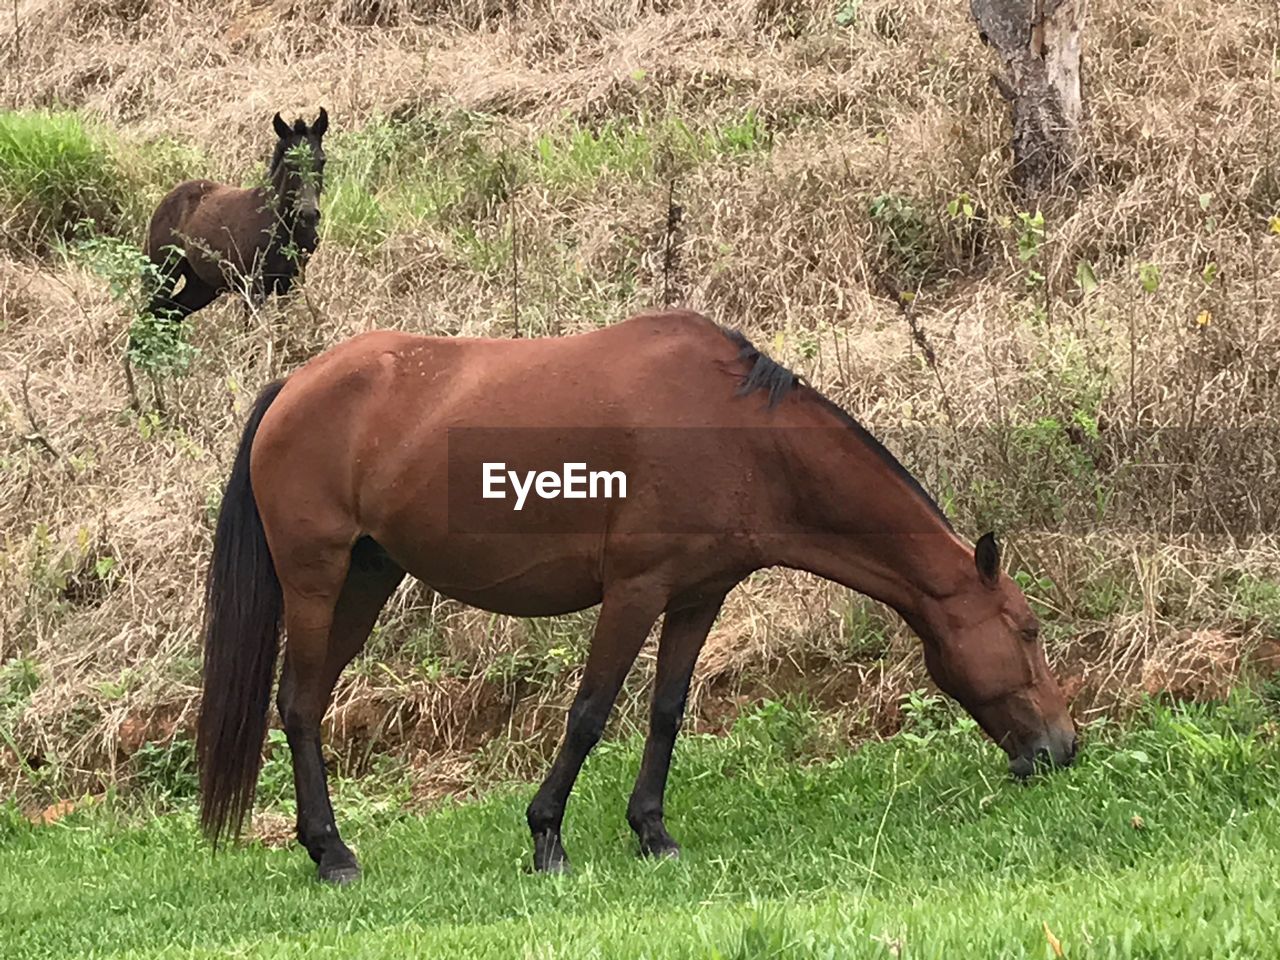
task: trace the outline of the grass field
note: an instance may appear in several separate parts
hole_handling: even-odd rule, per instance
[[[367,869],[353,889],[328,889],[315,883],[305,853],[252,843],[214,858],[199,838],[189,809],[145,817],[105,803],[39,828],[10,813],[0,833],[0,949],[5,957],[212,957],[709,958],[978,957],[1257,958],[1275,955],[1274,932],[1280,921],[1280,767],[1273,703],[1239,697],[1219,707],[1149,708],[1125,729],[1095,726],[1077,767],[1022,787],[1004,777],[1002,756],[954,712],[919,718],[904,735],[856,751],[824,749],[821,716],[775,704],[742,718],[728,738],[694,737],[683,743],[669,801],[669,822],[687,850],[679,863],[638,860],[621,812],[640,749],[634,740],[608,744],[591,760],[570,806],[567,839],[576,870],[565,879],[529,875],[523,812],[530,789],[507,787],[469,804],[450,803],[426,815],[403,812],[376,783],[347,782],[337,793],[349,834]]]

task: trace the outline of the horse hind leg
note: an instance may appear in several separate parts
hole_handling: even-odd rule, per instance
[[[360,876],[357,860],[339,835],[331,803],[321,745],[320,725],[339,675],[365,643],[384,604],[402,580],[404,573],[373,540],[363,538],[345,555],[332,556],[327,563],[339,588],[330,592],[300,594],[285,587],[286,651],[277,703],[292,754],[297,805],[297,837],[317,865],[319,879],[343,885]]]

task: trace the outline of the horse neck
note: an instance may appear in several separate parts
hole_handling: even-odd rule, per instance
[[[913,623],[932,618],[934,603],[958,592],[975,573],[972,549],[955,534],[934,504],[908,478],[901,466],[877,450],[860,432],[815,395],[792,394],[777,411],[806,429],[787,430],[784,454],[795,462],[788,470],[791,494],[781,500],[780,528],[798,534],[776,538],[772,562],[811,572],[888,604]]]

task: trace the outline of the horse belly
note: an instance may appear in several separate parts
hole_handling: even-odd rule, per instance
[[[564,536],[535,537],[518,535],[489,537],[453,535],[431,543],[401,542],[393,533],[379,540],[392,558],[410,574],[445,596],[494,613],[530,617],[560,615],[599,604],[602,594],[598,558],[600,537]]]

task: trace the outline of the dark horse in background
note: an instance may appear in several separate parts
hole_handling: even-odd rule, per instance
[[[161,274],[148,310],[153,316],[181,320],[212,302],[220,293],[239,286],[256,307],[270,294],[287,294],[299,270],[318,245],[319,204],[325,161],[322,140],[328,128],[328,113],[322,108],[313,125],[298,118],[291,128],[277,112],[272,124],[277,137],[265,187],[239,188],[202,179],[179,183],[161,200],[149,223],[145,253]]]
[[[626,815],[646,855],[675,855],[679,848],[664,826],[664,788],[695,662],[728,591],[754,571],[777,565],[820,575],[892,606],[923,640],[927,669],[940,688],[958,700],[1008,755],[1012,773],[1025,778],[1042,760],[1065,766],[1076,753],[1076,730],[1038,639],[1036,618],[1019,588],[1001,571],[998,547],[989,533],[970,546],[912,477],[860,424],[742,338],[697,314],[665,311],[572,337],[525,340],[445,339],[378,330],[341,343],[262,392],[251,412],[222,501],[207,586],[203,694],[198,730],[203,826],[214,839],[236,834],[253,806],[281,623],[288,635],[277,702],[294,760],[298,837],[326,881],[347,882],[360,871],[335,824],[321,751],[320,726],[339,673],[363,646],[385,602],[408,572],[444,595],[487,610],[524,617],[552,616],[602,604],[559,756],[526,812],[538,871],[567,868],[560,827],[571,788],[653,623],[662,616],[649,735]],[[530,499],[518,514],[508,500],[480,498],[484,463],[540,467],[585,460],[627,476],[626,498]]]

